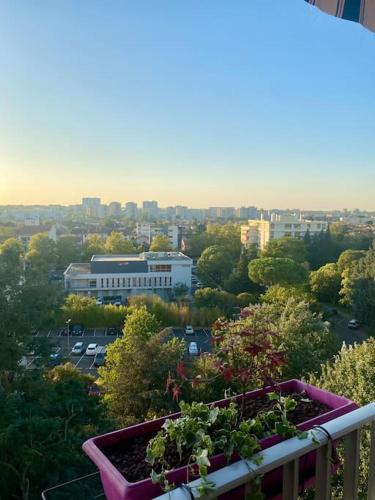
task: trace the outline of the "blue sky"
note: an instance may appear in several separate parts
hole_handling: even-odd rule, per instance
[[[104,201],[158,199],[161,205],[184,204],[191,206],[226,205],[256,205],[264,207],[339,208],[345,207],[375,209],[375,143],[374,139],[375,93],[375,35],[358,25],[330,17],[300,0],[150,0],[122,1],[104,0],[1,0],[0,8],[0,203],[77,203],[82,196],[101,196]]]

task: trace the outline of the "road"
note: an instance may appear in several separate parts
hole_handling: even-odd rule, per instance
[[[344,342],[348,345],[352,345],[355,343],[360,343],[366,340],[371,336],[367,330],[365,326],[361,326],[358,330],[349,329],[347,326],[349,321],[354,318],[350,314],[345,311],[341,309],[336,309],[338,314],[329,314],[328,320],[331,324],[332,330],[335,335],[340,342],[340,343]],[[323,310],[328,310],[334,307],[324,304],[322,306]]]

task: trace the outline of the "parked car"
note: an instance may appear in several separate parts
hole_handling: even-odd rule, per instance
[[[79,324],[75,324],[71,329],[71,335],[76,336],[82,336],[84,332],[84,328],[83,326]]]
[[[361,325],[359,321],[355,319],[353,319],[348,322],[348,328],[351,329],[359,329]]]
[[[188,348],[188,354],[191,356],[198,356],[199,354],[198,346],[196,342],[190,342]]]
[[[194,330],[192,326],[191,325],[187,325],[185,328],[185,334],[188,335],[192,335],[194,334]]]
[[[103,305],[103,299],[100,297],[99,296],[96,300],[96,305]]]
[[[61,364],[62,358],[61,354],[59,353],[54,353],[49,356],[49,365],[52,366],[57,366]]]
[[[97,351],[98,345],[95,343],[90,343],[86,349],[85,354],[88,356],[95,356]]]
[[[112,336],[117,335],[118,333],[118,329],[114,327],[111,327],[107,329],[107,335]]]
[[[115,299],[114,305],[118,307],[120,307],[122,304],[121,300],[117,299],[116,301]]]
[[[94,363],[95,366],[101,366],[105,364],[106,347],[99,346],[96,353]]]
[[[84,345],[83,342],[76,342],[71,351],[71,354],[74,355],[83,355],[85,351]]]

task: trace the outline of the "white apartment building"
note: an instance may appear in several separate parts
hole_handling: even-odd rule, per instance
[[[176,249],[179,248],[179,240],[180,230],[179,226],[175,225],[163,226],[155,226],[154,224],[146,223],[137,223],[136,230],[136,239],[138,243],[150,245],[154,237],[158,235],[163,235],[168,237],[169,243],[172,249]]]
[[[323,221],[314,221],[304,220],[294,216],[287,216],[275,214],[271,214],[270,220],[260,219],[262,220],[249,220],[247,225],[241,225],[241,243],[246,247],[256,244],[262,251],[269,241],[284,237],[303,238],[308,231],[311,236],[327,230],[328,223]]]
[[[167,299],[176,285],[182,283],[191,289],[192,259],[180,252],[145,252],[138,255],[93,255],[89,263],[71,263],[64,273],[64,282],[66,291],[80,295],[90,295],[94,297],[108,298],[119,297],[124,300],[133,295],[150,295],[155,294]]]

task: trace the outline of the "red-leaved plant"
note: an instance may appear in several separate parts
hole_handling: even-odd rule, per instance
[[[243,395],[241,413],[243,413],[245,400],[244,396],[246,392],[262,385],[274,385],[274,381],[285,361],[284,352],[274,346],[277,345],[275,333],[253,324],[251,320],[252,311],[250,307],[241,311],[240,319],[236,321],[217,320],[212,328],[213,352],[210,356],[213,358],[216,374],[209,380],[204,380],[199,376],[188,376],[187,370],[183,361],[179,362],[176,368],[176,373],[174,377],[169,374],[166,385],[166,391],[171,393],[174,400],[178,401],[183,392],[183,384],[190,383],[193,388],[202,382],[210,382],[221,376],[231,389],[235,392]]]

